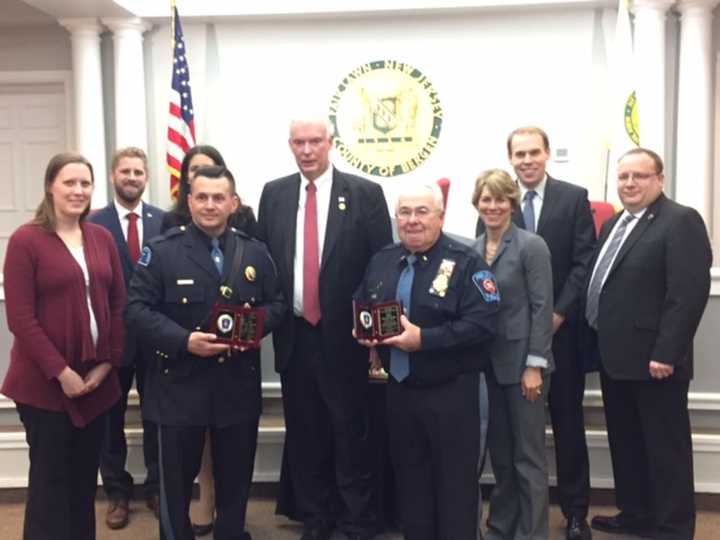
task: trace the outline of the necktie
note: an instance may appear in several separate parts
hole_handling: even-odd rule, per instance
[[[210,254],[213,262],[218,272],[218,274],[222,276],[224,260],[224,255],[220,248],[218,238],[213,238],[211,241],[212,248]]]
[[[525,229],[531,232],[535,233],[535,215],[534,206],[533,202],[534,198],[537,194],[535,191],[531,190],[526,192],[524,198],[524,202],[522,210],[523,217],[525,225]]]
[[[140,251],[139,236],[137,224],[138,214],[132,212],[127,215],[128,222],[127,239],[127,245],[130,258],[133,264],[137,263],[140,257]]]
[[[590,326],[597,330],[597,322],[599,306],[599,298],[602,287],[603,281],[608,269],[621,245],[627,225],[635,218],[629,214],[623,217],[614,234],[602,258],[597,264],[594,275],[588,288],[586,311],[586,317]]]
[[[307,194],[305,206],[304,225],[303,268],[303,316],[313,326],[317,325],[321,317],[319,290],[319,252],[316,186],[310,181],[307,187]]]
[[[403,270],[400,275],[396,291],[396,300],[401,301],[404,308],[405,316],[409,318],[411,305],[412,286],[414,277],[414,264],[416,260],[416,256],[411,254],[406,257],[407,266]],[[401,382],[409,375],[409,354],[397,348],[391,348],[390,374],[394,377],[396,381]]]

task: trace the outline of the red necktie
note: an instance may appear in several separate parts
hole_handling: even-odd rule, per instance
[[[128,222],[127,241],[128,251],[133,264],[137,263],[140,257],[140,250],[139,237],[137,223],[138,215],[132,212],[127,215]]]
[[[307,193],[304,218],[303,281],[303,314],[305,319],[314,326],[318,323],[321,317],[319,290],[319,255],[316,187],[312,181],[307,186]]]

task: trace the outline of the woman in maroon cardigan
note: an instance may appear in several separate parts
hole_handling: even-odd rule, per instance
[[[9,368],[1,392],[14,400],[25,430],[29,448],[30,466],[23,540],[95,540],[94,500],[105,413],[121,395],[114,367],[119,365],[122,356],[123,328],[122,314],[126,297],[120,261],[111,235],[103,228],[84,221],[89,209],[94,179],[91,164],[79,154],[63,153],[53,157],[46,168],[45,195],[33,221],[18,228],[9,239],[4,266],[4,284],[8,326],[14,337]]]

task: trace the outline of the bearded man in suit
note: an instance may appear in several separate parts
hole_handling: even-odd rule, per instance
[[[148,181],[146,154],[141,148],[129,147],[119,150],[114,154],[111,164],[111,180],[114,192],[114,200],[104,208],[90,215],[87,220],[105,227],[111,232],[120,256],[126,289],[143,246],[150,239],[160,234],[164,211],[141,200]],[[118,371],[122,392],[121,400],[110,410],[100,461],[100,470],[108,500],[106,515],[106,525],[113,530],[126,527],[129,519],[129,503],[133,490],[133,479],[126,470],[127,446],[124,432],[128,395],[134,378],[141,400],[143,396],[146,363],[134,335],[127,333],[124,351],[124,364]],[[158,458],[157,425],[143,418],[143,453],[147,473],[144,488],[147,505],[157,515],[159,511],[158,504]]]

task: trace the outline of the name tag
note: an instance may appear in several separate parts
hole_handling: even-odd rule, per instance
[[[176,282],[177,285],[194,285],[194,280],[192,279],[178,279]]]

